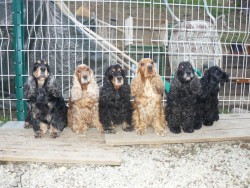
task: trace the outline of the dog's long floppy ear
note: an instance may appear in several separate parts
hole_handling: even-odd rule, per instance
[[[108,78],[109,74],[110,66],[107,68],[106,69],[104,75],[105,78]]]
[[[82,88],[77,75],[77,69],[76,69],[73,76],[73,81],[72,79],[73,85],[71,91],[71,96],[72,100],[76,100],[81,98],[82,96]]]
[[[29,76],[27,81],[24,85],[24,94],[25,98],[29,99],[33,96],[36,96],[36,81],[33,76]]]
[[[112,65],[108,67],[105,72],[104,75],[105,76],[104,81],[107,81],[105,82],[110,83],[110,81],[113,77],[110,73],[110,71],[113,67],[113,65]]]
[[[123,68],[122,67],[121,72],[122,76],[125,82],[127,80],[126,77],[127,73],[127,69]]]
[[[175,74],[175,77],[181,78],[181,77],[183,73],[181,69],[180,68],[181,65],[179,65]]]
[[[127,69],[123,68],[122,69],[122,76],[125,78],[127,74]]]
[[[225,72],[224,71],[222,78],[224,82],[228,82],[229,80],[229,75]]]
[[[46,82],[46,86],[48,90],[48,91],[52,96],[57,97],[61,97],[61,90],[57,82],[55,77],[53,75],[49,75],[49,76]]]

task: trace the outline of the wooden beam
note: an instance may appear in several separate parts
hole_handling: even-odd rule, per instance
[[[178,143],[186,143],[209,142],[223,141],[242,140],[250,140],[250,124],[249,122],[250,118],[246,119],[229,119],[231,120],[223,119],[218,121],[214,123],[214,125],[209,127],[205,126],[198,130],[193,133],[185,133],[183,132],[179,134],[170,133],[168,129],[167,135],[164,137],[159,136],[155,134],[153,129],[149,128],[147,133],[142,136],[138,135],[134,132],[131,133],[125,132],[119,129],[116,134],[106,134],[105,136],[106,144],[112,146],[125,145],[148,144],[155,144]]]
[[[121,152],[119,148],[116,148],[105,145],[104,135],[99,133],[94,129],[89,130],[86,137],[74,134],[68,127],[62,132],[61,136],[55,139],[50,138],[48,134],[43,138],[39,139],[34,138],[32,129],[23,129],[24,122],[8,122],[1,127],[0,128],[0,161],[17,161],[34,162],[57,163],[66,163],[87,164],[110,165],[121,165]]]

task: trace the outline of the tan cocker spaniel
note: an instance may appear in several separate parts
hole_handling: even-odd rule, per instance
[[[138,134],[142,135],[146,133],[147,126],[151,125],[155,129],[155,133],[158,135],[165,136],[166,132],[165,130],[166,126],[166,123],[164,115],[164,111],[162,103],[162,95],[164,91],[164,85],[161,77],[157,74],[155,66],[153,61],[149,58],[143,58],[139,63],[137,68],[136,75],[131,84],[131,92],[135,99],[133,105],[134,107],[133,118],[135,129]]]
[[[73,76],[73,85],[71,91],[71,95],[69,99],[68,120],[68,124],[72,131],[78,134],[86,134],[87,129],[90,127],[96,127],[99,132],[102,132],[102,127],[99,121],[98,109],[99,89],[97,84],[94,79],[93,71],[87,65],[84,64],[77,66],[77,67]]]

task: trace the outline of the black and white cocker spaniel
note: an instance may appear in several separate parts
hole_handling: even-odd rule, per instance
[[[28,104],[28,111],[27,116],[25,122],[25,128],[32,127],[35,134],[35,138],[43,137],[49,128],[51,138],[55,138],[59,136],[59,135],[67,125],[67,108],[58,85],[54,76],[50,73],[50,68],[47,62],[43,60],[39,60],[33,64],[32,75],[29,76],[24,88],[24,94]]]

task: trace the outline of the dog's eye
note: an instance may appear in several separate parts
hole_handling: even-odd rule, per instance
[[[141,66],[144,66],[144,63],[141,63]]]
[[[191,64],[190,67],[191,68],[192,68]]]
[[[86,68],[86,71],[89,71],[89,68]]]
[[[151,64],[153,65],[154,63],[152,60]]]

